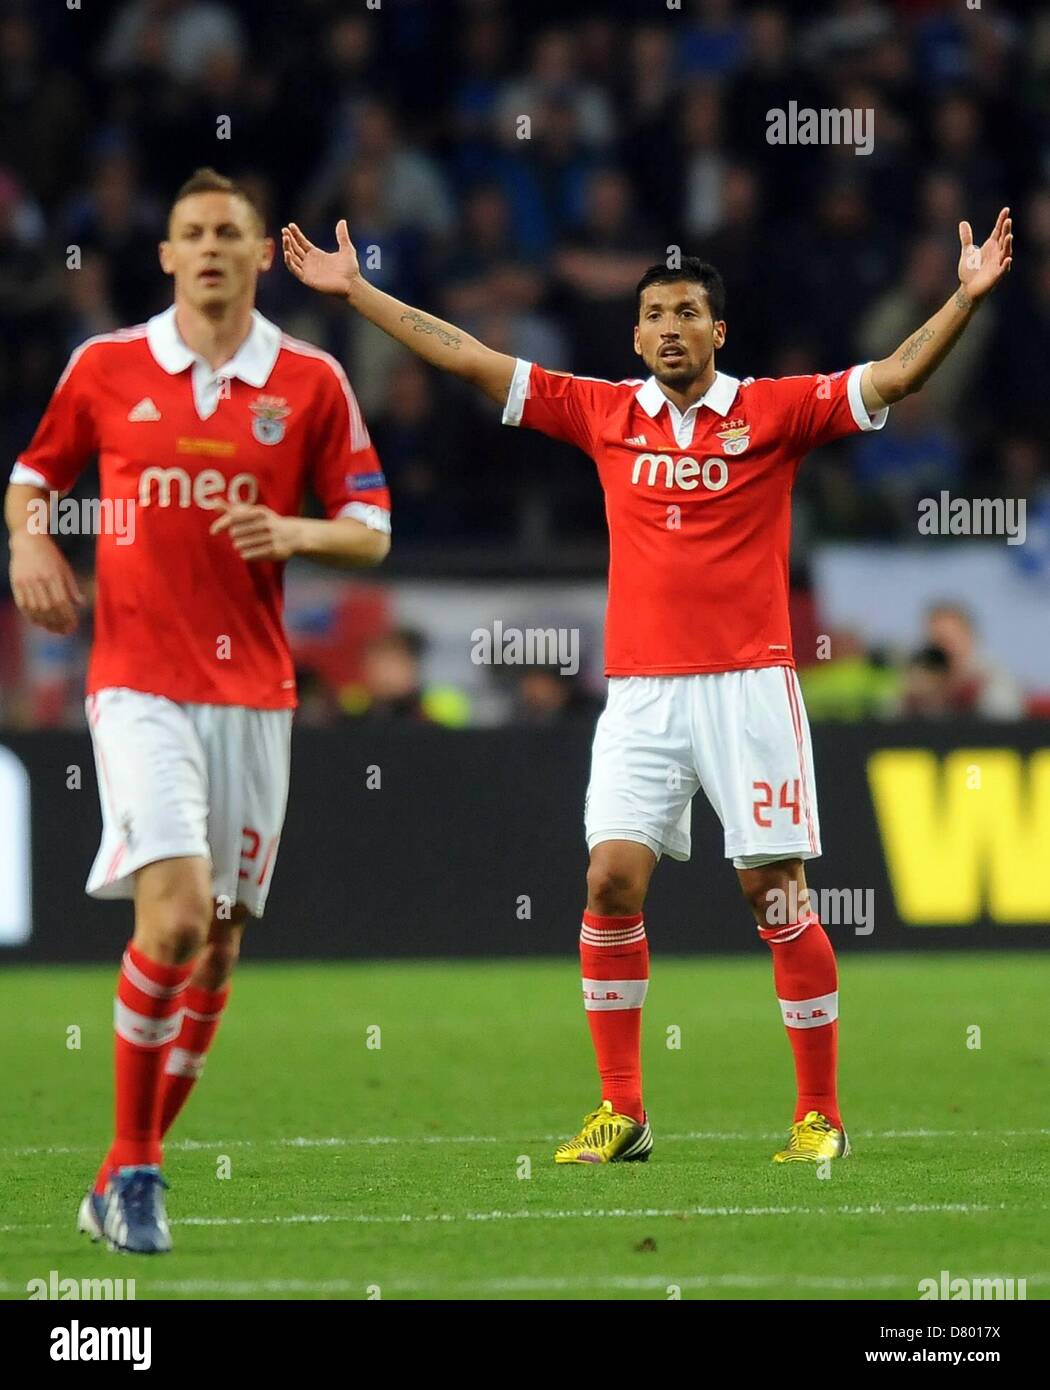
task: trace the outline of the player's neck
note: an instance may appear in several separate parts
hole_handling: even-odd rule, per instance
[[[252,303],[224,306],[220,313],[211,315],[176,299],[175,310],[176,326],[182,339],[191,350],[205,360],[215,371],[231,359],[248,336],[251,329]]]
[[[663,394],[683,413],[692,405],[704,396],[715,380],[716,371],[713,361],[699,379],[698,377],[685,391],[679,391],[663,383],[657,382]]]

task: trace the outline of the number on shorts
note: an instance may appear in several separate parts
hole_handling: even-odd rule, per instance
[[[772,828],[773,820],[761,818],[760,811],[770,809],[773,803],[773,793],[771,785],[765,782],[757,781],[753,783],[753,789],[764,793],[764,799],[755,801],[753,807],[754,820],[761,828]]]
[[[252,868],[245,869],[244,865],[245,861],[253,868],[263,842],[260,833],[250,827],[242,827],[242,836],[248,845],[242,848],[241,856],[242,866],[239,871],[239,879],[247,879],[252,877]],[[268,842],[255,882],[257,886],[262,886],[269,871],[280,836],[273,836]]]
[[[779,794],[779,809],[792,811],[792,824],[797,826],[800,822],[800,785],[799,778],[786,780],[781,786]],[[759,812],[773,810],[773,788],[768,782],[755,781],[752,788],[763,793],[762,798],[753,802],[753,813],[755,822],[762,828],[773,828],[773,820],[764,818]]]

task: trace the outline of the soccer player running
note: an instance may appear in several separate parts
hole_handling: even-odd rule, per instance
[[[134,933],[124,955],[115,1000],[115,1127],[113,1143],[79,1209],[78,1228],[117,1250],[156,1254],[172,1247],[163,1198],[162,1139],[195,1084],[221,1018],[247,915],[263,915],[286,808],[295,681],[282,621],[283,564],[296,553],[343,565],[377,565],[389,550],[389,496],[360,411],[342,368],[330,355],[287,336],[253,308],[258,275],[271,266],[275,248],[248,193],[213,170],[199,170],[176,194],[160,254],[162,269],[174,279],[174,304],[145,324],[93,338],[74,351],[31,442],[16,463],[6,497],[13,594],[23,615],[51,632],[72,633],[81,599],[73,574],[54,541],[33,522],[50,495],[68,491],[93,454],[98,453],[102,503],[126,503],[135,527],[102,529],[96,542],[97,608],[86,700],[100,793],[104,832],[86,889],[93,897],[134,899]],[[308,487],[323,505],[327,520],[300,515]]]
[[[429,363],[464,378],[503,406],[503,423],[532,427],[578,446],[595,461],[606,498],[611,553],[606,641],[607,706],[597,722],[584,821],[590,859],[580,945],[584,1000],[601,1078],[601,1104],[554,1156],[559,1163],[646,1160],[654,1144],[641,1092],[640,1020],[650,972],[642,906],[660,854],[683,860],[690,855],[690,800],[701,787],[723,824],[726,850],[772,956],[775,987],[794,1056],[798,1095],[789,1139],[776,1162],[815,1161],[849,1153],[836,1088],[838,991],[835,952],[808,899],[803,863],[821,853],[810,736],[793,660],[788,617],[790,494],[802,458],[810,449],[849,434],[882,428],[890,404],[922,387],[1012,262],[1010,209],[1003,209],[988,240],[976,249],[969,224],[960,224],[959,284],[943,307],[889,357],[834,374],[740,381],[715,369],[715,354],[726,342],[723,283],[716,269],[693,258],[650,268],[638,284],[634,349],[651,373],[648,379],[613,382],[556,372],[494,351],[458,329],[383,294],[363,278],[345,221],[338,223],[336,252],[319,251],[294,224],[282,230],[285,261],[301,281],[346,303]]]

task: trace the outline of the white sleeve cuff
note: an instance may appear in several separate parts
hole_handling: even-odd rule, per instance
[[[520,425],[528,392],[528,387],[532,363],[522,359],[517,359],[510,385],[501,423],[514,426]]]
[[[29,485],[45,488],[50,487],[45,477],[36,470],[28,467],[20,462],[15,462],[9,481],[14,484]]]
[[[357,501],[353,501],[345,505],[337,514],[338,518],[349,517],[360,522],[370,529],[376,530],[388,535],[391,533],[391,516],[388,510],[375,504],[368,504]]]
[[[847,395],[853,418],[860,430],[865,432],[882,429],[888,418],[888,406],[872,414],[869,413],[863,401],[861,387],[861,375],[870,363],[857,365],[850,371],[847,382]]]

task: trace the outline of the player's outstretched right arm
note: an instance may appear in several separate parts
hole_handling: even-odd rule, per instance
[[[344,298],[353,309],[430,364],[471,382],[498,404],[505,404],[517,359],[494,350],[454,326],[419,311],[369,284],[362,275],[345,219],[336,224],[337,251],[328,253],[314,246],[294,223],[281,229],[285,264],[302,283],[323,293]]]

